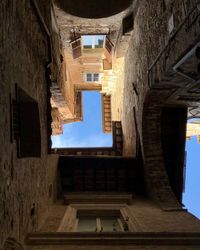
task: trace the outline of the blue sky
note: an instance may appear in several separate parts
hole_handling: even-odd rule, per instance
[[[55,147],[93,147],[112,146],[112,134],[104,134],[102,128],[102,124],[101,101],[101,94],[96,91],[82,91],[83,97],[83,122],[77,122],[69,124],[64,124],[64,135],[52,136],[52,146]]]
[[[199,162],[200,152],[200,145],[198,142],[196,137],[192,137],[190,141],[189,139],[186,143],[187,158],[186,159],[186,177],[185,188],[185,192],[183,195],[183,203],[189,211],[200,219],[200,195],[199,191],[200,183],[200,166]]]
[[[102,131],[101,103],[101,95],[97,92],[83,92],[83,102],[84,122],[80,122],[69,124],[64,125],[64,134],[59,136],[52,136],[53,147],[91,147],[112,146],[112,134],[104,134]],[[185,192],[183,195],[183,203],[188,210],[190,212],[199,218],[200,218],[200,196],[199,192],[200,172],[199,160],[200,152],[200,145],[197,141],[197,137],[193,137],[186,142],[187,159],[186,166],[186,175]]]

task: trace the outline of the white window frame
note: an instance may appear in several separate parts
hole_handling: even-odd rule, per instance
[[[87,82],[95,82],[99,83],[101,80],[101,73],[97,72],[87,72],[86,74],[85,72],[84,81]],[[88,75],[91,74],[91,81],[88,81]],[[95,75],[98,74],[98,80],[99,81],[95,80]]]

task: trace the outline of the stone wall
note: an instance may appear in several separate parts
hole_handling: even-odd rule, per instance
[[[48,1],[5,0],[0,3],[1,11],[0,24],[0,70],[1,74],[0,85],[1,92],[0,99],[0,143],[1,147],[0,156],[0,226],[0,249],[8,237],[12,237],[23,243],[27,232],[33,232],[42,226],[48,215],[48,211],[53,201],[56,197],[57,179],[57,155],[49,156],[47,150],[47,101],[48,97],[47,92],[46,65],[50,58],[50,51],[48,33],[46,29],[50,28],[50,5]],[[171,37],[196,2],[191,0],[163,1],[152,0],[151,3],[144,1],[135,1],[138,5],[134,12],[134,28],[124,62],[124,91],[123,99],[120,98],[122,124],[124,140],[125,155],[133,155],[137,137],[139,137],[142,144],[145,163],[146,174],[148,178],[156,177],[153,184],[156,189],[165,192],[165,204],[170,205],[172,195],[163,165],[163,159],[150,154],[152,160],[148,166],[148,154],[151,150],[152,137],[155,137],[153,150],[162,154],[162,150],[156,142],[159,133],[156,133],[156,124],[159,120],[160,108],[159,104],[163,105],[163,99],[173,92],[174,86],[162,85],[162,79],[167,67],[170,68],[187,48],[199,39],[198,24],[191,30],[187,27],[176,40]],[[41,139],[41,158],[17,158],[16,142],[10,140],[11,134],[11,119],[9,97],[15,98],[15,83],[39,103]],[[172,200],[174,211],[166,212],[149,202],[135,203],[130,209],[139,231],[169,231],[176,232],[180,231],[199,232],[200,228],[199,223],[194,217],[174,205]],[[148,71],[157,56],[167,44],[169,45],[163,56],[156,66],[159,70],[153,79],[153,85],[149,86]],[[168,30],[168,21],[173,12],[175,19],[175,28],[171,34]],[[146,102],[147,109],[143,112],[144,102],[147,98],[147,93],[151,86],[154,90],[151,100]],[[65,249],[65,246],[42,246],[40,249]],[[88,246],[68,246],[68,249],[88,249]],[[164,247],[163,249],[190,249],[192,248],[179,246],[170,248]],[[125,246],[124,249],[145,249],[146,247]],[[103,245],[91,247],[97,249],[112,249]],[[189,19],[189,23],[196,24],[198,19]],[[181,90],[182,77],[176,84]],[[148,176],[150,164],[153,169],[153,174]],[[150,128],[154,129],[154,133],[145,134]],[[176,79],[173,74],[169,78],[170,72],[167,79],[171,82],[172,78]],[[35,246],[28,246],[27,249],[39,249]],[[147,119],[142,122],[143,115],[147,115]],[[113,249],[121,249],[121,246],[113,246]],[[60,218],[57,212],[57,224]],[[162,249],[155,246],[152,249]],[[147,111],[152,114],[148,117]],[[42,11],[39,15],[37,9]],[[38,3],[36,9],[34,3]],[[40,17],[44,18],[42,23]],[[165,184],[160,187],[161,182]],[[153,109],[148,109],[149,105]],[[146,248],[151,249],[151,245]]]
[[[139,232],[200,232],[200,223],[196,217],[187,212],[187,210],[167,211],[163,211],[153,202],[147,199],[143,199],[135,198],[132,203],[132,205],[128,205],[122,204],[126,207],[126,211],[130,218],[130,223],[133,230]],[[68,206],[60,204],[63,203],[60,201],[52,207],[49,216],[45,222],[42,226],[39,231],[42,232],[54,232],[58,231],[59,226],[63,218]],[[110,204],[111,207],[115,208],[119,205],[114,204],[112,205]]]
[[[171,43],[168,49],[168,53],[165,56],[165,61],[160,61],[157,66],[165,70],[166,65],[168,67],[173,65],[177,59],[189,45],[189,38],[191,43],[193,42],[198,32],[196,28],[196,35],[194,30],[189,30],[185,31],[185,25],[184,30],[178,40],[172,37],[181,23],[186,17],[189,12],[195,5],[195,1],[175,1],[171,0],[169,1],[153,1],[150,3],[143,1],[136,2],[133,14],[134,16],[134,28],[127,52],[125,56],[124,75],[125,80],[124,83],[124,90],[123,103],[121,112],[123,129],[124,133],[125,148],[135,147],[135,141],[137,136],[134,136],[135,119],[137,122],[137,127],[138,131],[142,136],[142,115],[144,98],[149,88],[148,77],[148,71],[158,55],[167,45],[171,38]],[[168,28],[168,23],[172,13],[174,16],[174,29],[172,33],[169,33]],[[193,21],[198,25],[197,20],[193,17]],[[136,112],[136,117],[134,117],[134,109]],[[188,20],[188,24],[192,20]],[[130,136],[133,140],[129,140]],[[159,92],[157,96],[159,97]]]
[[[0,100],[0,143],[1,147],[0,154],[0,223],[0,249],[7,237],[13,237],[22,243],[27,232],[34,231],[42,222],[53,199],[56,185],[54,181],[55,175],[57,156],[48,156],[47,151],[48,146],[47,143],[47,90],[46,65],[50,58],[48,47],[48,37],[38,14],[33,3],[36,1],[28,1],[24,0],[20,1],[15,0],[11,1],[5,0],[0,3],[1,16],[0,17],[0,31],[1,35],[0,42],[0,87],[1,91]],[[38,102],[40,119],[41,143],[41,158],[17,158],[17,150],[16,141],[10,141],[11,133],[11,109],[9,101],[9,94],[11,99],[15,99],[15,84],[21,88],[29,95]],[[44,21],[47,22],[47,27],[50,27],[50,6],[49,2],[43,1],[38,1],[38,7],[44,15]]]
[[[73,241],[73,237],[77,237],[73,233],[67,237],[67,232],[60,232],[60,239],[56,242],[56,237],[59,237],[59,233],[58,232],[63,218],[73,219],[74,214],[74,210],[67,206],[62,205],[60,202],[53,206],[49,216],[39,231],[35,235],[36,239],[32,233],[29,237],[27,243],[28,244],[26,249],[42,249],[47,250],[56,249],[60,250],[65,249],[121,249],[159,249],[172,250],[181,249],[185,250],[198,249],[200,243],[195,243],[195,236],[199,235],[200,231],[200,223],[195,217],[183,210],[181,211],[163,211],[151,201],[135,198],[132,205],[121,204],[120,206],[124,208],[129,217],[129,222],[133,231],[128,233],[125,232],[118,237],[114,238],[114,242],[111,243],[106,237],[106,233],[98,233],[101,234],[100,239],[91,234],[87,234],[86,239],[78,233],[77,239]],[[177,242],[175,243],[169,243],[169,240],[160,244],[159,235],[164,238],[168,235],[172,240],[175,235]],[[128,242],[132,234],[133,239],[141,236],[145,237],[141,241],[135,244]],[[151,239],[155,238],[155,242],[145,245],[146,239],[152,231]],[[191,243],[186,243],[187,234],[194,238]],[[74,243],[63,243],[63,245],[58,244],[70,238]],[[71,212],[71,216],[65,217],[65,211]],[[109,204],[109,208],[113,206],[114,210],[120,204],[114,205]],[[53,238],[54,238],[51,244],[46,243]],[[115,237],[113,233],[109,238]],[[104,242],[100,242],[103,238]],[[121,243],[117,242],[121,239]],[[40,244],[40,240],[44,242]],[[98,243],[95,244],[95,239]],[[183,239],[186,242],[183,244]],[[76,203],[75,207],[78,206]],[[125,237],[124,242],[123,237]]]
[[[154,189],[158,191],[159,195],[155,195],[159,199],[161,203],[166,199],[166,205],[170,206],[169,199],[173,200],[165,171],[165,167],[163,162],[160,127],[161,117],[161,108],[165,105],[169,104],[173,106],[182,105],[189,105],[192,103],[178,102],[179,97],[190,85],[188,81],[173,71],[173,65],[193,46],[200,40],[198,9],[192,12],[196,5],[196,1],[172,1],[152,1],[149,3],[146,1],[139,1],[134,11],[134,28],[127,52],[125,57],[124,74],[124,92],[123,103],[121,112],[123,133],[124,137],[124,148],[131,148],[135,147],[136,139],[140,138],[147,180],[155,179],[155,183]],[[170,33],[169,21],[173,14],[174,26]],[[161,189],[158,180],[163,183],[163,189]],[[194,92],[195,100],[197,100],[197,94]],[[188,93],[186,93],[189,100],[191,100]],[[151,194],[151,185],[148,189]],[[155,170],[152,173],[152,165]],[[153,68],[153,76],[151,73]],[[196,105],[193,101],[192,105]]]

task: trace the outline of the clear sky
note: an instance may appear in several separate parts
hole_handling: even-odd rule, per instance
[[[105,134],[102,132],[101,101],[101,95],[97,92],[83,92],[83,102],[84,122],[80,122],[68,124],[64,125],[64,134],[59,136],[52,136],[53,147],[91,147],[112,146],[112,138],[111,134]],[[186,143],[187,158],[186,167],[186,175],[185,192],[183,195],[183,203],[188,210],[189,211],[199,218],[200,218],[200,194],[199,190],[200,184],[200,166],[199,162],[200,150],[200,145],[197,141],[197,137],[191,137],[193,138]]]
[[[186,175],[185,192],[183,195],[183,203],[189,211],[200,219],[200,194],[199,190],[200,184],[200,166],[199,162],[200,152],[200,145],[198,142],[196,137],[192,137],[190,141],[189,139],[186,143],[187,158],[186,163]]]
[[[83,116],[84,122],[77,122],[69,124],[64,125],[64,131],[63,135],[52,136],[52,147],[93,147],[112,146],[112,134],[107,134],[103,133],[102,126],[101,100],[101,94],[96,91],[83,91]]]

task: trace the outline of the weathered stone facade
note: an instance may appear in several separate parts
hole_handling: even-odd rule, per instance
[[[1,59],[0,68],[0,87],[1,91],[0,104],[0,132],[0,142],[1,146],[0,159],[0,198],[0,223],[1,227],[0,232],[0,249],[7,237],[13,237],[22,242],[26,236],[27,231],[34,231],[41,224],[50,205],[53,199],[53,193],[49,196],[49,188],[51,184],[54,191],[55,185],[53,181],[55,174],[56,161],[57,157],[48,155],[47,120],[47,93],[46,66],[49,60],[48,41],[48,37],[38,16],[33,1],[2,1],[0,4],[1,15],[0,13],[0,33],[1,31],[0,46]],[[41,158],[17,158],[17,144],[15,140],[11,141],[12,126],[11,121],[11,103],[9,103],[9,94],[11,99],[15,99],[15,86],[16,84],[38,102],[39,107],[41,139]],[[50,4],[45,5],[45,1],[38,1],[38,5],[45,21],[50,26]]]
[[[182,173],[184,154],[185,111],[188,106],[190,118],[195,110],[198,115],[200,98],[199,83],[199,58],[198,51],[200,40],[199,17],[199,1],[192,0],[146,1],[133,1],[129,8],[116,15],[101,19],[80,19],[67,14],[62,9],[59,18],[62,34],[61,38],[56,24],[52,22],[52,3],[48,1],[31,0],[15,1],[4,0],[0,4],[0,78],[0,118],[0,226],[0,249],[6,250],[71,249],[166,249],[173,250],[200,249],[200,222],[183,208],[181,203]],[[60,90],[56,92],[62,81],[60,69],[63,65],[60,55],[62,45],[67,46],[67,41],[71,39],[69,29],[74,27],[77,32],[80,27],[84,31],[110,33],[110,37],[115,46],[113,57],[113,73],[116,78],[113,88],[108,88],[111,94],[112,118],[122,125],[116,132],[116,150],[113,155],[108,153],[95,151],[93,155],[88,151],[86,156],[83,151],[79,157],[76,149],[70,159],[80,165],[69,168],[70,161],[66,155],[62,168],[66,171],[63,177],[58,162],[59,155],[50,153],[50,128],[51,124],[50,109],[50,87],[53,95],[62,94]],[[117,207],[110,195],[110,190],[121,197],[120,188],[122,181],[134,179],[133,183],[143,191],[139,196],[136,192],[131,193],[131,202],[126,204],[125,200],[118,201],[125,209],[131,223],[129,232],[125,232],[109,234],[105,233],[81,234],[57,231],[65,218],[72,220],[75,213],[65,213],[73,204],[65,204],[67,195],[62,188],[61,181],[74,188],[73,176],[78,176],[77,170],[81,169],[81,157],[90,162],[90,167],[86,166],[81,173],[82,182],[88,184],[81,190],[84,194],[80,203],[76,200],[77,204],[82,207],[86,195],[85,207],[87,207],[89,197],[93,197],[91,206],[98,208],[100,193],[97,189],[97,168],[91,164],[97,162],[104,170],[101,178],[106,177],[99,183],[104,185],[104,195],[108,197],[101,206],[109,205],[111,210]],[[16,86],[20,88],[38,104],[40,139],[41,152],[40,157],[28,157],[20,158],[18,154],[18,142],[23,139],[16,129],[22,121],[18,108]],[[122,19],[132,13],[134,24],[132,30],[126,34],[121,31]],[[127,160],[130,172],[132,160],[140,165],[133,166],[132,176],[124,170],[120,171],[119,163]],[[35,135],[29,132],[30,149],[35,150],[31,143]],[[122,140],[123,142],[123,157],[115,154],[117,150],[122,154]],[[118,161],[113,167],[109,160]],[[176,127],[172,121],[178,117]],[[177,154],[171,153],[170,145]],[[98,1],[92,3],[98,7]],[[140,167],[139,175],[136,170]],[[132,182],[124,185],[131,186]],[[88,191],[92,187],[92,194]],[[179,128],[181,133],[176,134]],[[94,199],[95,194],[98,198]]]

